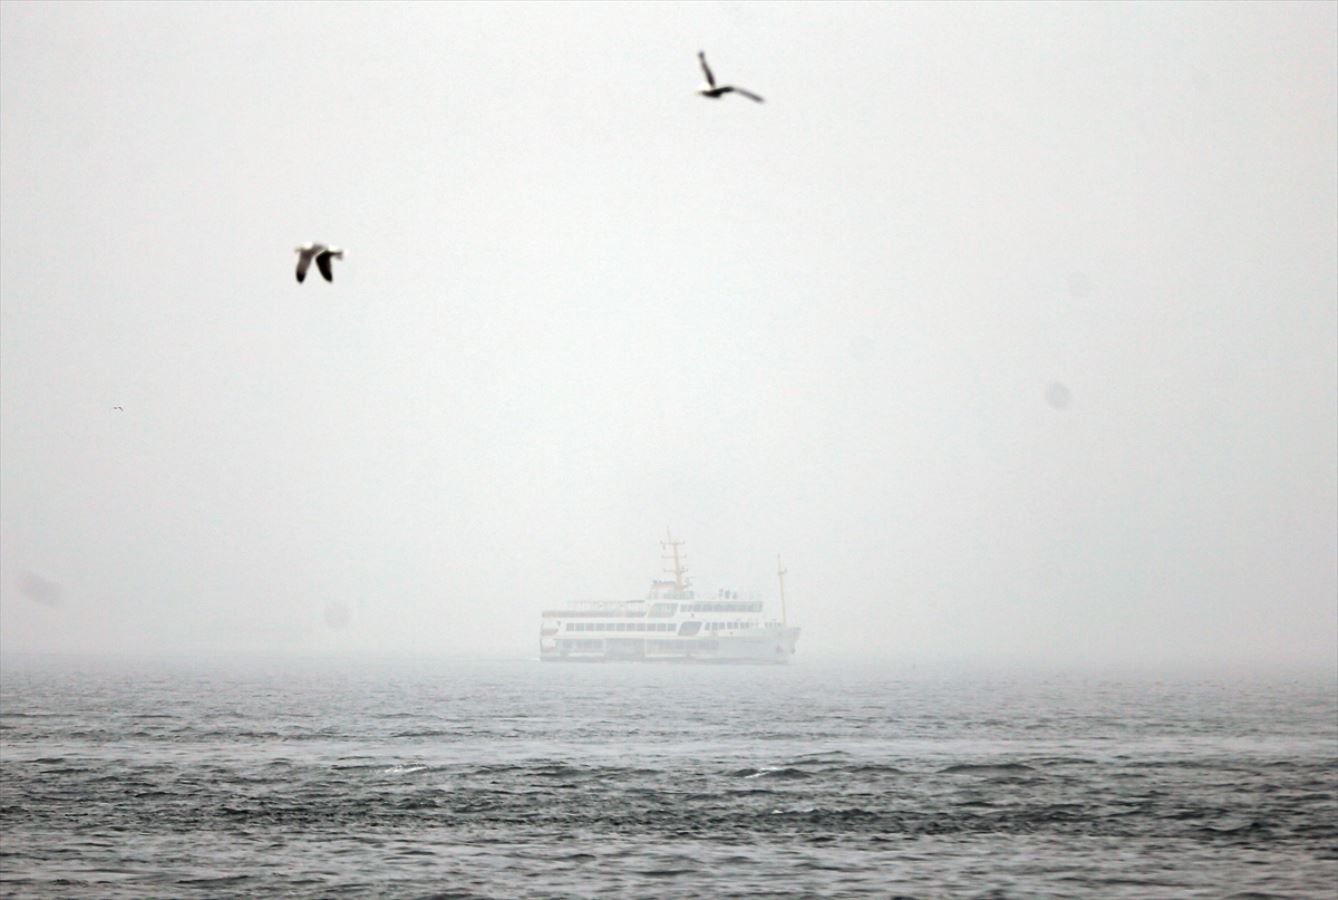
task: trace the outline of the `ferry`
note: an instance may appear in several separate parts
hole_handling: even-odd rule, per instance
[[[776,558],[780,592],[780,619],[766,617],[763,603],[756,597],[741,598],[736,591],[719,590],[713,597],[699,596],[691,586],[682,542],[667,534],[661,545],[667,578],[653,580],[646,599],[623,601],[576,601],[564,607],[542,611],[539,658],[544,661],[648,661],[706,663],[786,664],[794,653],[800,628],[787,624],[784,586],[785,570]]]

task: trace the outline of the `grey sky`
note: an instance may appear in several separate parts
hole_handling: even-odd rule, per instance
[[[685,540],[698,587],[757,590],[773,598],[775,554],[784,553],[803,656],[1157,664],[1335,664],[1338,629],[1338,5],[1302,4],[327,4],[4,4],[0,32],[0,403],[0,651],[536,653],[539,608],[565,599],[638,597],[657,568],[664,527]],[[346,247],[333,284],[293,281],[293,247],[312,240]],[[697,98],[699,48],[722,79],[762,93],[767,104]]]

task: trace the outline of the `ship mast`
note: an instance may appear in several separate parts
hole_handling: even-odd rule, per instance
[[[666,541],[661,541],[662,550],[671,551],[661,557],[666,562],[672,561],[672,568],[666,568],[664,572],[674,574],[675,592],[681,593],[687,590],[688,584],[686,577],[687,568],[685,563],[686,555],[679,552],[685,542],[673,540],[670,529],[666,528]]]
[[[782,620],[782,627],[786,626],[787,622],[786,617],[786,608],[784,586],[784,578],[788,571],[782,567],[780,554],[777,557],[777,573],[779,582]]]

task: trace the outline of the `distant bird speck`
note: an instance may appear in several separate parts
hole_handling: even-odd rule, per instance
[[[1045,396],[1046,402],[1053,408],[1057,410],[1063,410],[1067,409],[1071,401],[1071,392],[1066,386],[1058,382],[1052,382],[1047,388]]]
[[[332,259],[343,259],[344,250],[317,243],[310,243],[305,245],[295,248],[298,258],[296,270],[296,278],[299,283],[304,282],[309,266],[314,259],[321,273],[327,282],[333,282]]]
[[[728,85],[717,85],[715,78],[705,58],[704,52],[699,51],[698,55],[701,67],[705,76],[707,84],[696,93],[712,99],[718,99],[727,93],[737,93],[759,103],[765,102],[762,97],[739,87]]]
[[[121,406],[114,406],[113,409],[115,411],[124,411],[124,408]]]

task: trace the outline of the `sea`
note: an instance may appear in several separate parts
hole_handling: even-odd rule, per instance
[[[1333,898],[1338,890],[1338,688],[1332,675],[1216,678],[925,671],[802,661],[785,667],[541,663],[527,659],[455,661],[5,661],[0,667],[0,895],[7,897],[403,897],[407,898],[1078,897]]]

